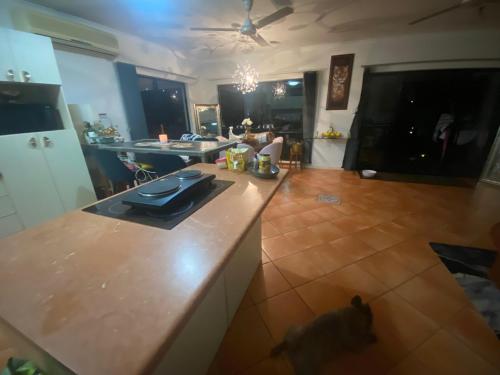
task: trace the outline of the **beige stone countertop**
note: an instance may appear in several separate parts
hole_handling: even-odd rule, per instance
[[[147,372],[167,349],[211,284],[215,280],[243,236],[262,211],[287,174],[286,170],[281,171],[277,179],[267,180],[259,179],[248,174],[220,170],[210,164],[198,164],[189,168],[215,174],[218,179],[236,181],[231,186],[171,230],[166,230],[97,215],[77,210],[38,226],[0,240],[0,315],[2,319],[74,372],[82,375],[113,374],[138,374]]]

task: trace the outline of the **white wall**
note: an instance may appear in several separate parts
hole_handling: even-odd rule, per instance
[[[129,131],[119,89],[119,85],[113,63],[107,59],[59,50],[56,49],[55,54],[61,76],[65,96],[67,104],[90,104],[93,110],[96,121],[98,113],[107,113],[113,123],[124,137],[129,137]]]
[[[229,82],[237,62],[248,61],[260,72],[264,80],[281,79],[299,75],[305,71],[312,70],[319,71],[319,79],[316,118],[316,130],[322,132],[332,125],[343,133],[348,134],[359,100],[362,86],[362,79],[365,65],[402,64],[398,70],[414,69],[423,66],[427,69],[433,67],[448,67],[460,65],[460,67],[489,66],[499,66],[500,58],[500,31],[464,32],[412,35],[345,43],[325,44],[292,49],[279,50],[263,48],[245,58],[213,60],[199,65],[198,71],[202,78],[192,89],[198,91],[192,95],[199,101],[208,103],[217,102],[217,92],[216,85]],[[331,54],[355,53],[354,67],[348,109],[331,111],[325,109],[326,103],[329,67]],[[319,140],[314,143],[312,162],[314,167],[336,168],[341,167],[346,142]],[[471,61],[478,59],[490,60],[482,63]]]

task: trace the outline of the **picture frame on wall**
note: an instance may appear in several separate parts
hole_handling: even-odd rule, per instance
[[[354,58],[354,54],[344,54],[342,55],[333,55],[331,58],[326,109],[329,110],[343,110],[347,109],[348,105],[351,80]]]

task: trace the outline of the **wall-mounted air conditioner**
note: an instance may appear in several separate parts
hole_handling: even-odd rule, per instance
[[[108,55],[113,57],[119,55],[119,47],[117,38],[112,34],[84,24],[63,19],[61,17],[47,14],[33,10],[17,9],[13,11],[12,16],[16,29],[45,36],[52,38],[54,43]]]

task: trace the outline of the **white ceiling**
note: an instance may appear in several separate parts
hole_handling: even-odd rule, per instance
[[[177,49],[190,56],[213,57],[265,48],[288,47],[292,48],[306,45],[402,34],[465,29],[479,29],[500,28],[500,0],[489,0],[480,12],[478,7],[467,6],[413,26],[408,25],[409,21],[458,3],[461,0],[255,0],[251,16],[254,22],[286,5],[292,5],[295,13],[258,31],[267,41],[274,43],[269,47],[259,47],[254,41],[235,32],[210,32],[190,31],[189,27],[231,27],[232,23],[242,23],[245,13],[241,0],[50,0],[29,0],[35,3],[76,16]]]

